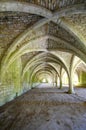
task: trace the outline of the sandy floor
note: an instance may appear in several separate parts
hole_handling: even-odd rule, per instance
[[[75,95],[73,94],[66,94],[67,88],[62,88],[64,89],[60,90],[56,88],[35,88],[37,89],[33,89],[21,96],[17,98],[13,101],[8,103],[0,108],[0,130],[86,130],[86,89],[82,88],[84,89],[79,88],[75,89],[76,93]]]

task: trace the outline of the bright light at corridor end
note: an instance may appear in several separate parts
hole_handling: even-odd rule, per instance
[[[46,83],[46,79],[45,78],[41,81],[44,83]]]
[[[52,83],[52,79],[50,78],[45,79],[45,78],[41,81],[44,83]]]
[[[40,75],[39,79],[40,79],[42,83],[52,83],[53,81],[52,77],[48,75]]]

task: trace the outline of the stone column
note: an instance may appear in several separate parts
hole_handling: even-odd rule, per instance
[[[54,73],[53,75],[53,81],[52,79],[53,83],[53,88],[54,86],[54,81],[55,83],[54,77]]]
[[[60,78],[59,76],[60,82],[60,87],[58,88],[62,89],[62,66],[60,69]]]
[[[60,74],[60,89],[62,89],[62,78]]]
[[[73,67],[74,63],[74,57],[76,56],[73,55],[70,62],[69,72],[68,76],[69,80],[69,88],[68,93],[71,94],[75,93],[73,83],[73,75],[74,71]]]
[[[73,76],[74,75],[70,74],[69,79],[69,88],[68,93],[70,94],[74,94],[75,93],[73,83]]]
[[[55,78],[56,88],[57,86],[57,73]]]

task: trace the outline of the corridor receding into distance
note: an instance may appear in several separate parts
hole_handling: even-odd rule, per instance
[[[86,0],[0,0],[0,130],[86,130]]]

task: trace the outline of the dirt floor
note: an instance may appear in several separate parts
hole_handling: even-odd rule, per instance
[[[57,88],[36,88],[29,91],[21,96],[10,102],[1,107],[0,108],[0,130],[86,130],[86,89],[84,88],[76,88],[75,90],[76,94],[68,94],[66,93],[68,88],[64,88],[61,90]]]

